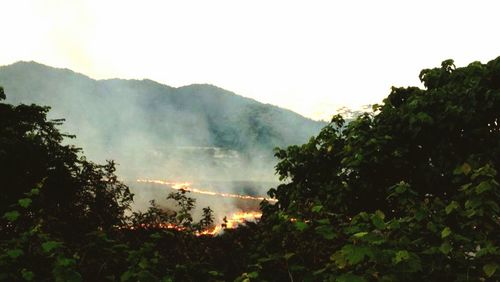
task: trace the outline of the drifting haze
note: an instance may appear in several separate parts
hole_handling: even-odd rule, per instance
[[[17,64],[4,71],[3,84],[10,102],[33,102],[53,106],[51,118],[68,118],[63,130],[78,136],[74,142],[83,148],[91,160],[115,159],[120,164],[118,174],[129,181],[137,177],[197,181],[199,185],[213,189],[236,190],[246,186],[244,193],[263,193],[275,180],[271,147],[303,143],[323,125],[282,109],[287,108],[310,118],[328,120],[342,105],[355,110],[366,104],[380,103],[392,86],[419,85],[418,70],[438,65],[444,59],[453,58],[458,66],[473,61],[495,57],[500,49],[498,1],[423,0],[419,1],[295,1],[291,0],[255,1],[216,0],[212,1],[174,1],[20,0],[3,2],[0,20],[0,65],[7,65],[21,60],[42,62],[48,65],[75,70],[96,79],[123,78],[156,80],[96,80],[65,70],[55,70],[34,64]],[[163,187],[143,185],[135,197],[142,201],[170,192]],[[230,89],[243,96],[282,107],[264,105],[210,85]],[[217,204],[232,209],[243,203],[227,202]]]
[[[496,1],[423,0],[417,1],[293,1],[289,0],[261,1],[216,0],[212,1],[145,1],[50,0],[18,0],[3,2],[0,20],[0,65],[10,64],[20,60],[35,60],[49,65],[72,69],[99,79],[116,77],[127,78],[148,78],[177,87],[194,83],[207,83],[232,90],[241,95],[289,109],[311,118],[328,120],[338,107],[358,108],[362,105],[379,103],[393,85],[419,85],[418,70],[435,66],[445,59],[453,58],[458,66],[473,61],[495,57],[500,49],[500,39],[498,35],[500,2]]]
[[[194,182],[195,186],[222,192],[263,195],[277,181],[274,171],[275,160],[273,156],[273,148],[305,143],[311,136],[316,135],[325,123],[311,120],[290,111],[255,101],[211,85],[193,85],[177,88],[170,87],[150,80],[125,80],[117,79],[97,81],[69,70],[57,69],[32,62],[21,62],[0,68],[0,84],[4,87],[8,102],[45,105],[51,106],[50,119],[66,118],[62,131],[76,135],[77,139],[68,141],[83,148],[85,154],[90,160],[102,163],[107,159],[114,159],[119,165],[117,174],[133,188],[136,195],[136,204],[143,207],[152,199],[162,199],[171,191],[166,187],[134,183],[139,178]],[[216,203],[217,212],[230,210],[243,205],[242,201],[222,200],[211,197],[200,197],[202,203]],[[252,205],[255,209],[259,203],[254,201]]]

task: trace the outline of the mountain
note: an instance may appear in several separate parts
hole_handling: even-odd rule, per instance
[[[0,84],[4,87],[8,102],[47,105],[51,107],[50,118],[66,118],[63,131],[78,136],[72,142],[83,148],[87,156],[94,160],[115,159],[120,165],[120,174],[125,177],[148,177],[230,180],[239,179],[274,179],[272,148],[303,143],[318,132],[326,123],[311,120],[291,111],[243,97],[212,85],[197,84],[176,88],[161,84],[151,80],[125,80],[121,79],[95,80],[70,70],[54,68],[33,62],[19,62],[11,65],[0,67]]]

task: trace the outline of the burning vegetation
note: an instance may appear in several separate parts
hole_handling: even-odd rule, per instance
[[[182,189],[194,193],[207,195],[214,196],[218,196],[228,198],[234,198],[242,200],[253,200],[260,201],[265,200],[269,202],[276,202],[276,199],[262,197],[258,197],[247,195],[236,194],[228,193],[224,193],[206,190],[192,187],[192,183],[188,182],[179,182],[158,180],[142,179],[135,180],[140,183],[151,183],[156,184],[165,185],[173,189],[180,190]]]
[[[176,206],[173,210],[170,204],[168,207],[157,204],[156,200],[151,200],[150,205],[147,211],[143,212],[138,211],[133,213],[130,221],[125,228],[132,230],[139,229],[153,230],[158,229],[165,229],[186,232],[190,232],[197,236],[201,236],[205,235],[214,236],[219,234],[228,229],[234,229],[248,222],[254,222],[260,219],[262,215],[261,211],[255,209],[255,205],[241,205],[236,211],[215,220],[214,221],[213,210],[209,207],[203,208],[203,213],[199,222],[194,224],[192,215],[195,205],[196,200],[187,196],[188,193],[194,193],[204,195],[215,196],[225,198],[232,198],[241,201],[259,201],[266,200],[269,202],[277,202],[273,199],[267,199],[263,197],[217,192],[211,191],[204,189],[194,188],[192,183],[188,182],[180,182],[157,180],[138,179],[136,182],[163,185],[175,190],[168,195],[167,200],[173,200]]]
[[[223,223],[209,227],[202,230],[198,230],[193,233],[197,236],[209,235],[214,236],[219,234],[225,229],[234,229],[246,222],[252,222],[260,219],[263,213],[256,211],[241,211],[233,214],[228,217],[227,216],[223,218]],[[128,226],[127,228],[131,230],[140,229],[169,229],[179,231],[188,231],[190,228],[172,223],[159,222],[157,223],[141,223]]]
[[[56,129],[60,122],[47,120],[47,108],[31,105],[0,104],[0,176],[3,182],[0,198],[0,281],[360,281],[500,281],[500,142],[500,57],[486,64],[475,62],[464,68],[456,68],[451,60],[444,61],[440,68],[422,70],[420,77],[426,88],[393,88],[383,105],[374,105],[375,112],[363,114],[347,124],[341,115],[333,117],[332,122],[306,144],[276,151],[278,176],[285,182],[269,190],[268,194],[279,201],[277,205],[263,199],[259,212],[242,212],[231,215],[216,226],[211,208],[204,208],[199,221],[193,219],[194,199],[188,197],[188,192],[236,199],[240,202],[255,203],[258,197],[221,193],[195,188],[189,183],[156,181],[174,189],[166,198],[176,203],[172,210],[159,207],[153,200],[148,210],[127,214],[134,196],[115,174],[114,162],[98,165],[87,161],[75,147],[61,144],[64,136]],[[261,217],[256,224],[243,222]],[[0,100],[5,97],[0,87]]]

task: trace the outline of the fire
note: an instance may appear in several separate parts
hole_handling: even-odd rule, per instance
[[[262,213],[257,211],[249,211],[247,212],[238,212],[233,214],[229,217],[225,217],[225,220],[223,224],[215,226],[215,227],[196,233],[197,236],[206,235],[210,235],[214,236],[220,233],[224,229],[233,229],[237,228],[241,224],[247,221],[255,221],[261,218]]]
[[[253,221],[257,220],[261,218],[262,214],[261,212],[251,211],[247,212],[239,212],[234,214],[230,217],[226,219],[226,228],[230,229],[234,229],[235,228],[240,224],[244,223],[246,221]]]
[[[192,187],[192,183],[186,182],[177,182],[158,180],[140,179],[135,180],[140,183],[150,183],[170,186],[172,189],[181,190],[181,189],[195,193],[214,196],[218,196],[230,198],[235,198],[245,200],[260,200],[258,201],[266,200],[270,202],[277,202],[276,199],[261,197],[257,197],[245,195],[226,193],[217,192],[199,189]]]
[[[275,202],[278,200],[269,198],[227,193],[216,192],[192,187],[192,183],[188,182],[180,182],[146,179],[137,179],[136,181],[140,183],[149,183],[169,186],[170,188],[178,190],[184,190],[199,194],[224,197],[229,198],[234,198],[244,200],[257,200],[259,201],[266,200],[270,202]],[[240,211],[224,218],[223,223],[208,229],[194,233],[197,236],[208,235],[215,236],[225,229],[233,229],[244,223],[246,221],[255,221],[261,219],[262,213],[258,211]],[[141,225],[137,228],[155,228],[174,229],[178,231],[183,231],[187,229],[170,223],[166,224],[161,223],[154,226]]]
[[[205,230],[196,233],[196,236],[209,235],[214,236],[218,234],[219,234],[222,229],[222,227],[220,226],[215,226],[215,227]]]
[[[153,225],[151,224],[140,224],[137,226],[131,226],[127,228],[132,230],[140,228],[147,229],[151,228],[168,229],[173,229],[179,231],[183,231],[187,229],[183,227],[176,225],[172,223],[158,223]]]
[[[196,236],[200,236],[205,235],[214,236],[220,233],[224,229],[233,229],[237,228],[241,224],[242,224],[246,221],[255,221],[261,218],[262,213],[257,211],[251,211],[247,212],[238,212],[233,214],[229,217],[226,217],[224,223],[205,230],[200,231],[195,233]],[[127,228],[132,230],[138,228],[143,228],[147,229],[150,228],[171,229],[179,231],[185,231],[187,228],[170,223],[160,223],[155,225],[141,224],[136,227],[132,226]]]

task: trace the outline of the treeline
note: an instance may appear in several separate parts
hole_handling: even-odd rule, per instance
[[[259,222],[225,232],[219,236],[198,236],[200,231],[213,226],[211,210],[206,208],[200,222],[194,222],[191,215],[195,202],[183,191],[167,195],[179,205],[173,210],[163,210],[154,204],[144,213],[128,213],[133,197],[128,188],[116,179],[113,161],[101,166],[83,158],[79,149],[62,142],[70,136],[62,134],[56,129],[62,120],[50,121],[46,118],[48,107],[0,104],[0,215],[0,281],[274,281],[498,281],[500,277],[499,263],[500,209],[500,63],[500,57],[485,64],[474,62],[463,68],[456,68],[451,60],[444,61],[441,67],[423,70],[419,76],[425,87],[394,88],[381,105],[374,105],[372,112],[363,114],[347,124],[339,114],[315,137],[305,144],[276,150],[277,172],[284,183],[268,192],[278,203],[261,202],[262,218]],[[165,228],[169,223],[180,228]],[[0,99],[6,99],[2,89]]]

